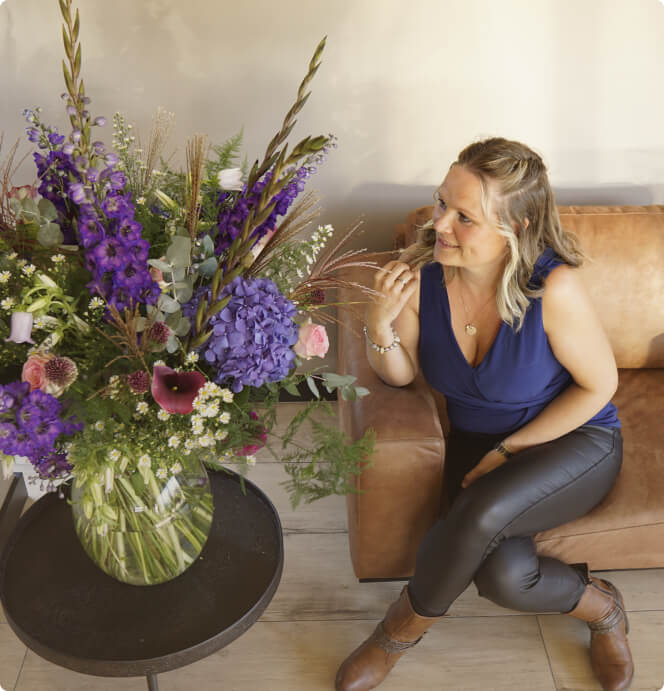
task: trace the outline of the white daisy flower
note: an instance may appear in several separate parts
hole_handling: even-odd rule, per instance
[[[39,316],[34,320],[33,327],[36,329],[41,329],[45,327],[45,321],[43,317],[44,316]]]
[[[94,429],[97,431],[101,431],[104,429],[105,425],[105,423],[103,421],[99,420],[97,421],[96,421],[94,425]]]
[[[231,418],[230,413],[226,412],[223,412],[219,417],[219,421],[223,424],[228,424]]]
[[[19,259],[16,263],[19,268],[21,268],[27,265],[27,260],[23,259]]]
[[[170,470],[173,475],[175,475],[179,474],[182,470],[182,465],[178,462],[177,462],[172,465]]]
[[[191,421],[192,427],[196,425],[201,425],[204,423],[204,419],[202,415],[200,414],[195,414],[191,416]]]
[[[11,272],[9,271],[4,271],[0,272],[0,284],[6,284],[9,280],[11,277]]]
[[[29,264],[23,267],[22,266],[22,271],[26,276],[31,277],[34,273],[36,270],[36,266],[32,264]]]
[[[13,260],[17,258],[18,254],[16,252],[12,252],[8,255],[8,258],[9,260]]]
[[[180,437],[177,435],[172,435],[168,440],[168,446],[171,448],[176,448],[180,445],[181,441]]]
[[[225,388],[221,390],[221,395],[223,402],[227,403],[231,403],[233,400],[234,396],[233,392],[229,389]]]
[[[167,471],[163,468],[159,468],[155,473],[155,474],[158,479],[163,479],[161,480],[167,479],[168,475]]]
[[[250,455],[246,456],[246,461],[248,465],[252,465],[252,466],[256,464],[256,460],[257,460],[255,455]]]
[[[206,404],[205,399],[199,395],[194,399],[194,400],[192,404],[193,409],[197,411],[202,411],[200,410],[206,406]]]
[[[189,438],[185,440],[184,444],[184,448],[187,452],[188,451],[197,447],[197,441]]]
[[[201,423],[193,425],[192,426],[192,430],[193,434],[198,435],[196,436],[203,434],[205,430],[204,425]]]
[[[228,431],[225,429],[220,429],[215,432],[215,439],[219,441],[224,440],[228,435]]]
[[[158,419],[162,421],[166,421],[170,418],[170,414],[165,410],[164,409],[160,409],[157,414]]]
[[[146,470],[151,468],[151,457],[147,454],[143,454],[138,460],[138,469]]]
[[[147,413],[149,409],[149,407],[148,403],[144,401],[141,401],[137,403],[136,409],[136,413],[139,415],[143,415]]]
[[[208,431],[200,437],[198,441],[201,447],[207,448],[214,445],[215,440],[213,435]]]
[[[164,361],[160,359],[154,362],[153,367],[160,366],[164,366],[166,365],[165,361]]]
[[[102,298],[95,296],[89,301],[88,305],[88,309],[93,309],[97,308],[102,307],[104,306],[104,302]]]
[[[59,264],[64,262],[66,258],[63,254],[57,254],[53,256],[52,257],[51,259],[55,264]]]
[[[3,310],[8,311],[14,306],[15,302],[14,298],[10,297],[7,297],[0,301],[0,306]]]
[[[199,355],[197,352],[191,351],[186,355],[185,362],[187,364],[194,364],[199,361]]]
[[[115,462],[119,460],[121,456],[121,452],[117,449],[113,449],[109,452],[108,456],[111,461]]]

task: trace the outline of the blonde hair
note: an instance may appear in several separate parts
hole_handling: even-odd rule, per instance
[[[470,145],[463,149],[453,165],[461,165],[479,178],[481,189],[481,203],[485,218],[489,219],[490,183],[493,183],[497,230],[507,240],[507,260],[497,294],[497,308],[502,319],[517,331],[521,328],[530,300],[543,295],[543,288],[529,286],[535,263],[548,246],[567,264],[575,267],[581,265],[585,257],[579,246],[576,236],[562,228],[547,174],[547,169],[540,156],[524,144],[502,138],[490,138]],[[402,251],[399,259],[415,269],[433,261],[436,233],[431,220],[419,228],[416,243]],[[450,267],[451,275],[455,275],[454,267]]]

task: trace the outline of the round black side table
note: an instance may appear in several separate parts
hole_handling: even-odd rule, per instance
[[[239,475],[223,472],[210,473],[215,508],[211,532],[201,555],[189,569],[172,581],[155,586],[133,586],[121,583],[103,573],[86,555],[74,531],[70,505],[52,493],[41,498],[21,517],[0,558],[0,596],[10,627],[28,647],[49,661],[78,672],[107,677],[147,676],[149,691],[158,691],[157,674],[190,664],[222,648],[244,633],[263,613],[277,589],[283,569],[283,536],[279,516],[269,499],[252,483],[244,479],[245,495]]]

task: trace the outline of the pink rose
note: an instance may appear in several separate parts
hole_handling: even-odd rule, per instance
[[[29,382],[31,391],[38,389],[44,390],[46,386],[47,380],[45,369],[45,364],[55,356],[41,353],[35,353],[28,358],[22,369],[22,381]]]
[[[325,327],[321,325],[313,324],[310,319],[301,325],[299,331],[298,340],[294,347],[294,352],[300,357],[306,359],[310,359],[315,356],[323,359],[329,348],[329,342]]]

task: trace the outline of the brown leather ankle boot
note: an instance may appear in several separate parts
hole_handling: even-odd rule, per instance
[[[390,606],[383,620],[379,623],[371,636],[363,643],[343,662],[338,671],[335,682],[335,691],[367,691],[374,688],[380,684],[406,650],[419,642],[426,630],[441,617],[426,617],[418,615],[413,609],[408,593],[407,586],[402,589],[399,599]]]
[[[629,688],[634,674],[634,667],[627,637],[629,627],[622,596],[616,587],[611,582],[589,576],[586,565],[585,573],[586,589],[578,604],[569,614],[588,623],[591,632],[590,649],[592,668],[604,691],[623,691]]]

